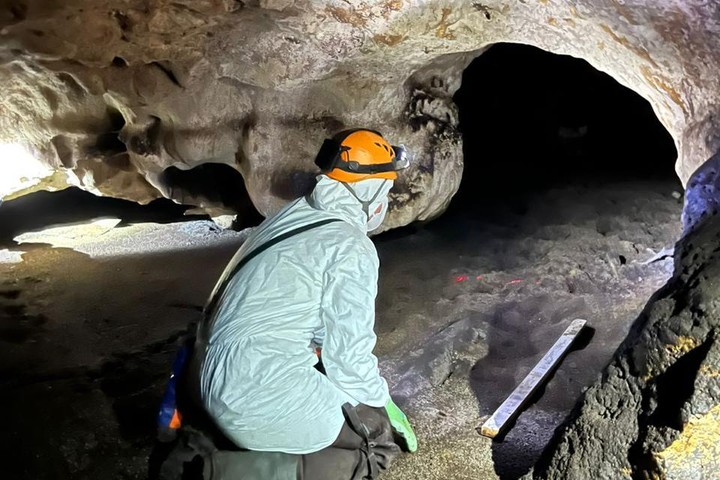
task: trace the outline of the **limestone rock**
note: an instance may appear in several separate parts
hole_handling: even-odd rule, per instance
[[[236,215],[220,215],[215,217],[212,217],[212,221],[219,227],[225,230],[230,229],[233,225],[236,219]]]
[[[74,184],[97,193],[146,202],[159,196],[187,198],[165,183],[163,172],[170,167],[186,170],[208,162],[226,164],[243,174],[250,199],[261,213],[268,215],[309,188],[317,171],[311,162],[323,138],[344,127],[362,125],[382,130],[394,142],[402,142],[415,150],[418,163],[399,183],[387,228],[440,214],[458,187],[462,171],[462,153],[456,109],[451,97],[459,86],[463,69],[489,46],[498,42],[526,43],[549,51],[582,58],[646,98],[679,147],[677,170],[683,181],[720,147],[718,103],[720,59],[720,4],[703,0],[676,2],[594,0],[521,2],[442,0],[412,2],[405,0],[161,0],[150,2],[143,0],[0,0],[0,144],[22,144],[51,174],[2,194],[6,198],[36,189],[55,189]],[[0,157],[0,175],[20,185],[14,158]]]
[[[676,275],[650,301],[599,381],[587,391],[566,424],[557,431],[555,439],[534,472],[534,479],[577,478],[662,478],[682,480],[720,477],[720,465],[718,461],[720,393],[720,287],[716,280],[720,274],[720,215],[710,212],[697,227],[690,230],[676,248]]]

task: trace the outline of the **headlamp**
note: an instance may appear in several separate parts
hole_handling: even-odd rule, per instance
[[[395,167],[395,170],[401,170],[409,167],[412,160],[412,153],[402,144],[398,146],[392,146],[395,156],[393,163]]]

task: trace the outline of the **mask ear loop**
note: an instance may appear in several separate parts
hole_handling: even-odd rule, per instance
[[[375,201],[380,194],[388,180],[384,179],[382,183],[372,198],[368,201],[361,200],[355,193],[347,184],[346,182],[340,182],[361,204],[364,212],[368,217],[369,213],[369,208],[371,204]]]

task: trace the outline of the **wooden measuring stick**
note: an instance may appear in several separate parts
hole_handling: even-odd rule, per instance
[[[495,438],[518,412],[532,394],[544,381],[552,370],[560,361],[586,323],[584,319],[575,319],[551,348],[493,414],[490,418],[485,421],[479,429],[481,435],[491,438]]]

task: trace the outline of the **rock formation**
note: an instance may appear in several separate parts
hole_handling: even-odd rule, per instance
[[[522,43],[584,59],[646,98],[679,147],[677,170],[683,181],[719,148],[718,119],[720,5],[702,0],[684,2],[555,0],[509,2],[489,1],[331,0],[127,0],[0,0],[0,145],[21,145],[39,164],[16,173],[22,159],[3,150],[0,172],[6,179],[14,178],[0,195],[7,199],[37,189],[55,189],[74,184],[92,192],[144,202],[162,196],[207,208],[220,206],[218,199],[174,185],[167,169],[187,170],[206,163],[223,163],[242,173],[250,199],[261,213],[268,214],[309,187],[316,171],[311,161],[323,137],[345,126],[365,125],[382,130],[393,142],[404,142],[417,152],[417,165],[399,182],[388,228],[441,214],[457,188],[462,174],[462,151],[453,94],[459,87],[463,69],[489,46],[498,42]]]
[[[556,432],[556,437],[534,473],[534,479],[577,478],[629,478],[638,479],[661,478],[683,480],[719,477],[720,473],[720,324],[720,308],[717,278],[720,278],[720,218],[716,208],[699,217],[686,214],[688,232],[675,248],[675,275],[650,301],[598,382],[587,391],[566,424]],[[710,204],[710,198],[706,198],[703,204]]]

